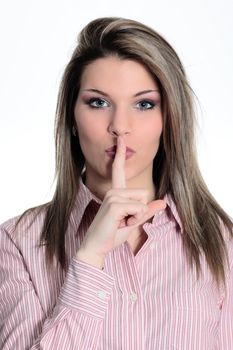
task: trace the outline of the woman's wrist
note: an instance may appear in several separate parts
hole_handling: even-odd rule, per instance
[[[98,268],[101,270],[103,269],[104,263],[104,258],[99,256],[92,252],[87,250],[88,249],[81,248],[77,251],[76,256],[76,258],[81,261]]]

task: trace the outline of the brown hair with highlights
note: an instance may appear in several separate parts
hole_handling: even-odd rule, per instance
[[[78,137],[73,135],[72,130],[74,123],[74,107],[79,92],[80,80],[83,71],[88,64],[98,58],[115,55],[121,59],[132,59],[143,64],[159,85],[162,97],[163,129],[159,149],[153,163],[153,178],[158,198],[163,198],[166,193],[170,193],[176,205],[184,228],[183,240],[184,248],[191,265],[195,265],[199,274],[200,270],[200,256],[203,252],[209,267],[217,281],[224,280],[227,255],[223,234],[223,228],[232,238],[232,222],[230,218],[219,205],[210,193],[200,173],[197,161],[194,139],[195,123],[194,100],[194,94],[188,83],[186,75],[180,60],[173,48],[161,35],[152,29],[136,21],[120,18],[97,18],[88,24],[81,32],[78,38],[78,43],[66,68],[60,86],[56,112],[55,136],[56,142],[56,174],[57,182],[53,200],[40,208],[46,208],[45,220],[40,241],[46,245],[47,258],[50,263],[55,256],[63,268],[66,268],[65,235],[68,226],[69,218],[78,190],[78,181],[85,164],[85,159],[80,147]]]

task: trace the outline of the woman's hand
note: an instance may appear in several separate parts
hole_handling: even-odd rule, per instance
[[[103,266],[104,259],[107,254],[127,240],[133,230],[151,218],[157,212],[164,209],[167,206],[163,200],[157,200],[147,203],[148,199],[148,194],[147,190],[141,189],[127,189],[125,175],[125,161],[126,147],[123,138],[119,136],[117,140],[117,148],[115,157],[112,166],[112,188],[106,194],[102,204],[87,232],[84,240],[77,254],[78,259],[91,263],[97,266]]]

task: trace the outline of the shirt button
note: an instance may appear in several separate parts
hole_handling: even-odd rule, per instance
[[[106,292],[104,291],[98,291],[97,295],[98,295],[99,298],[104,299],[106,298]]]
[[[131,292],[130,297],[133,302],[137,300],[137,294],[136,293],[132,293]]]
[[[155,247],[155,243],[154,242],[150,244],[150,248],[152,251]]]

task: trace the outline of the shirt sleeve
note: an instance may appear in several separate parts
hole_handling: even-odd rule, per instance
[[[72,258],[67,275],[56,304],[50,317],[47,317],[34,288],[28,271],[19,249],[5,230],[0,227],[0,349],[5,350],[44,349],[55,350],[69,350],[73,349],[86,350],[97,349],[101,341],[101,336],[103,324],[114,282],[114,279],[103,271],[90,265]]]
[[[221,316],[219,327],[219,336],[217,350],[232,350],[233,348],[233,249],[232,244],[231,244],[229,256],[230,268],[229,272],[227,276],[226,282],[225,297],[222,303]]]

